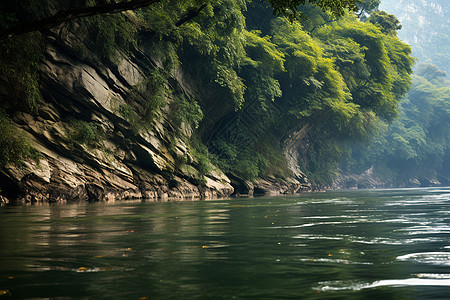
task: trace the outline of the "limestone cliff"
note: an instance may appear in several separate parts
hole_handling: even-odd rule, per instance
[[[113,62],[100,61],[94,53],[78,53],[77,49],[81,39],[77,34],[77,27],[62,26],[47,33],[45,54],[40,67],[41,99],[37,113],[31,114],[21,111],[15,112],[12,117],[14,124],[31,140],[34,147],[40,154],[38,161],[28,160],[21,166],[9,164],[0,171],[1,202],[13,201],[32,202],[109,201],[138,198],[157,199],[181,199],[225,197],[233,194],[232,180],[212,165],[206,173],[201,171],[201,163],[189,143],[193,130],[188,123],[176,124],[173,119],[173,95],[168,93],[159,114],[155,115],[148,126],[135,127],[132,118],[127,118],[124,108],[132,108],[137,112],[143,105],[131,97],[150,70],[159,68],[158,59],[141,47],[136,47],[126,54],[119,52]],[[248,194],[254,191],[266,193],[285,193],[310,189],[303,175],[297,174],[303,182],[295,178],[283,181],[273,178],[259,179]],[[170,74],[169,83],[171,88],[188,99],[207,94],[192,83],[192,78],[179,66]],[[77,126],[86,127],[81,130],[94,131],[95,140],[77,139]],[[7,86],[9,82],[1,81],[1,86]],[[175,131],[182,132],[177,136],[173,135]],[[235,181],[233,186],[243,186]]]
[[[332,184],[326,188],[331,189],[365,189],[388,188],[407,188],[430,187],[448,185],[448,179],[444,178],[428,178],[424,176],[418,177],[406,177],[400,180],[393,177],[387,177],[385,173],[380,172],[376,172],[376,166],[372,166],[360,174],[356,174],[347,172],[346,173],[340,172]]]
[[[128,100],[131,90],[144,79],[144,70],[150,67],[157,68],[156,63],[142,51],[138,49],[127,55],[120,54],[115,64],[107,66],[98,61],[93,63],[74,53],[74,48],[79,39],[74,31],[70,31],[64,26],[49,34],[44,58],[41,65],[41,90],[42,100],[37,114],[33,115],[22,112],[15,113],[13,120],[22,131],[33,141],[33,145],[41,154],[39,162],[27,161],[24,166],[9,165],[2,171],[1,188],[4,196],[25,201],[54,201],[61,202],[77,200],[102,201],[110,201],[134,198],[182,198],[203,197],[207,198],[229,196],[233,191],[230,181],[220,170],[213,170],[202,179],[198,171],[198,162],[181,137],[175,140],[172,136],[173,125],[167,115],[172,99],[168,98],[162,114],[154,120],[151,129],[141,128],[137,131],[133,131],[132,124],[118,111],[122,107],[130,105]],[[101,139],[96,141],[95,146],[73,142],[73,120],[80,120],[97,128],[102,132]],[[177,157],[184,157],[186,162],[181,166],[177,165]],[[182,89],[184,82],[172,81]],[[186,128],[186,138],[191,132],[190,128]],[[178,70],[178,78],[182,78],[182,70]],[[87,56],[96,57],[89,52]]]

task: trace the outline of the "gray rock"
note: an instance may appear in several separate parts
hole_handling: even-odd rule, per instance
[[[170,105],[173,100],[169,94],[167,104],[148,128],[137,129],[118,112],[123,105],[136,108],[142,107],[142,103],[135,103],[130,96],[133,88],[144,80],[147,69],[161,66],[161,62],[138,49],[133,50],[135,56],[118,52],[117,63],[99,61],[88,47],[82,56],[76,48],[83,44],[77,29],[78,24],[74,22],[73,27],[63,26],[54,27],[50,33],[44,59],[41,65],[41,85],[42,103],[36,116],[21,112],[15,113],[13,120],[19,129],[27,135],[41,155],[38,162],[29,159],[20,167],[10,165],[2,169],[0,175],[8,179],[0,182],[1,193],[8,187],[8,199],[0,194],[0,205],[11,201],[28,202],[116,201],[130,199],[168,200],[173,199],[208,199],[229,196],[233,193],[251,195],[255,191],[271,194],[282,194],[311,189],[306,177],[296,165],[297,154],[292,146],[286,147],[293,175],[291,179],[268,178],[260,179],[255,183],[228,176],[215,167],[205,176],[200,174],[198,161],[189,148],[187,140],[193,131],[187,124],[180,124],[181,137],[174,139],[173,134],[175,129],[171,119]],[[216,99],[209,91],[199,92],[192,77],[183,72],[182,66],[178,66],[172,73],[171,83],[189,99],[205,98],[207,103]],[[77,119],[96,124],[101,133],[86,132],[92,140],[84,143],[76,140],[71,119]],[[231,106],[226,108],[209,105],[208,109],[214,110],[214,114],[221,115],[233,110]]]

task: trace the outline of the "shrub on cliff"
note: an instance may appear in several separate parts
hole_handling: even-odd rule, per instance
[[[23,164],[26,159],[31,159],[38,160],[39,154],[31,145],[25,136],[15,127],[13,123],[6,114],[2,111],[0,111],[0,166],[4,166],[7,164],[11,164],[19,166]]]

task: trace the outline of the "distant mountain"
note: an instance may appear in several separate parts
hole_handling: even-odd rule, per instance
[[[424,63],[432,63],[438,65],[440,69],[444,70],[450,74],[450,35],[449,37],[450,21],[449,15],[450,9],[450,1],[446,0],[383,0],[379,8],[397,16],[403,26],[402,30],[399,31],[399,37],[404,41],[412,46],[414,56]]]

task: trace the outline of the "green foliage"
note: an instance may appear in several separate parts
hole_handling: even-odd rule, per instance
[[[337,72],[333,59],[325,57],[320,44],[301,29],[299,25],[290,25],[284,21],[278,19],[274,29],[274,40],[284,52],[286,56],[285,68],[288,72],[280,74],[280,80],[283,93],[282,104],[286,106],[289,113],[304,122],[308,122],[330,135],[337,135],[341,138],[358,136],[357,130],[367,131],[367,125],[372,124],[371,120],[374,116],[360,108],[360,103],[352,103],[352,97],[342,75],[348,75]],[[345,40],[341,39],[339,46],[346,49],[346,56],[350,52],[353,56],[340,58],[342,60],[357,59],[360,54],[354,44],[347,42],[342,46]],[[319,122],[325,118],[327,122]]]
[[[424,77],[413,75],[413,86],[401,104],[401,113],[400,118],[391,124],[387,130],[368,146],[356,146],[352,147],[353,154],[345,167],[349,171],[357,171],[354,166],[361,166],[366,169],[373,165],[381,178],[387,175],[393,184],[400,185],[407,183],[409,179],[425,177],[432,178],[439,176],[448,176],[444,164],[450,145],[450,99],[449,95],[450,83],[442,76],[443,72],[433,65],[419,65],[420,74],[433,78],[431,82]]]
[[[320,29],[317,34],[320,39],[324,40],[325,48],[331,57],[336,57],[335,62],[341,73],[352,96],[352,101],[365,109],[369,109],[376,113],[378,117],[390,121],[397,116],[397,106],[399,101],[410,86],[410,76],[414,60],[410,57],[411,51],[409,47],[394,36],[385,34],[372,24],[356,22],[352,18],[348,18]]]
[[[439,69],[436,65],[429,63],[422,63],[418,65],[415,73],[419,76],[423,77],[429,81],[436,80],[434,79],[439,80],[446,76],[447,74],[446,72]]]
[[[157,69],[149,71],[148,76],[141,82],[133,87],[127,101],[129,104],[120,105],[117,112],[131,125],[131,129],[136,133],[143,128],[150,130],[152,129],[154,121],[158,119],[161,114],[162,109],[167,105],[167,100],[171,93],[168,81],[164,72]]]
[[[343,16],[348,11],[356,11],[357,7],[354,0],[269,0],[273,8],[274,13],[283,15],[288,16],[291,21],[296,20],[299,14],[297,9],[300,5],[304,5],[309,3],[317,6],[323,10],[328,11],[337,16]]]
[[[32,147],[30,143],[25,136],[15,127],[13,123],[9,118],[4,112],[0,110],[0,166],[2,167],[8,164],[12,164],[17,166],[21,166],[25,160],[29,159],[33,159],[38,161],[40,156],[39,152]]]
[[[238,176],[243,179],[253,181],[259,177],[267,175],[266,171],[267,161],[260,153],[256,152],[252,149],[243,145],[235,145],[222,140],[215,140],[213,147],[218,154],[213,155],[213,163],[226,173],[232,173],[236,176]]]
[[[305,173],[313,184],[319,186],[323,184],[331,182],[337,174],[337,170],[346,148],[338,141],[334,140],[321,140],[320,142],[312,141],[311,146],[304,159],[307,163],[303,165]]]
[[[371,14],[367,21],[374,24],[381,29],[381,31],[385,34],[391,34],[396,35],[396,31],[401,29],[403,25],[400,25],[400,21],[393,15],[389,14],[384,11],[379,11]]]
[[[245,90],[245,86],[244,84],[237,74],[235,70],[225,67],[219,64],[215,65],[216,73],[216,77],[215,82],[222,87],[227,89],[230,93],[235,103],[237,109],[241,108],[245,100],[243,96]]]
[[[96,147],[103,138],[104,137],[104,133],[100,126],[99,126],[94,122],[87,122],[82,120],[76,119],[72,119],[68,122],[70,127],[69,129],[68,136],[69,142],[72,143],[84,144],[92,148]]]
[[[360,19],[364,19],[373,12],[378,10],[378,8],[381,2],[381,0],[357,0],[356,3],[358,10],[358,16]]]
[[[160,115],[162,109],[166,106],[168,97],[172,93],[167,79],[167,75],[162,71],[158,69],[149,71],[147,77],[140,83],[134,86],[129,96],[128,103],[135,105],[133,106],[127,104],[119,107],[119,113],[131,124],[134,131],[139,131],[139,129],[144,128],[151,129],[153,123]]]
[[[243,95],[245,91],[245,85],[237,74],[237,70],[244,56],[243,44],[244,40],[242,33],[245,25],[242,9],[244,4],[234,0],[209,1],[205,3],[193,0],[187,1],[176,0],[170,2],[162,2],[141,10],[136,15],[142,20],[144,33],[141,42],[151,56],[155,56],[159,58],[168,72],[184,61],[189,62],[196,61],[196,64],[187,64],[188,68],[194,69],[193,72],[198,73],[203,85],[221,89],[228,94],[233,105],[238,109],[244,101]],[[181,25],[178,22],[200,7],[202,3],[206,5],[203,9],[199,11],[197,16],[190,21]]]
[[[100,59],[113,60],[115,59],[117,54],[116,51],[121,50],[125,52],[129,51],[130,47],[136,46],[137,40],[137,33],[139,22],[135,16],[131,13],[119,13],[121,14],[103,15],[97,15],[90,18],[84,19],[81,20],[81,26],[86,28],[85,43],[89,47],[91,47]]]
[[[0,73],[4,76],[7,81],[9,89],[9,97],[3,101],[2,106],[8,106],[16,110],[23,110],[29,112],[36,113],[40,99],[39,82],[39,68],[40,60],[43,56],[44,46],[42,38],[40,33],[30,33],[2,41],[0,41]]]
[[[162,108],[166,105],[166,100],[170,92],[170,90],[166,76],[159,70],[155,70],[150,72],[146,79],[141,83],[134,87],[133,95],[137,100],[143,104],[144,111],[141,115],[142,120],[147,123],[151,122],[159,113]]]
[[[267,111],[268,106],[268,102],[274,102],[276,98],[282,97],[282,93],[279,81],[273,76],[285,71],[284,62],[285,64],[285,56],[277,47],[277,45],[271,42],[271,37],[267,36],[261,37],[259,31],[245,32],[246,41],[245,48],[247,55],[243,63],[240,75],[245,81],[248,88],[246,95],[247,100],[257,100],[261,105],[262,110]]]
[[[244,47],[246,53],[238,73],[247,87],[244,95],[245,101],[241,112],[234,113],[237,133],[244,140],[261,139],[268,136],[271,144],[276,144],[277,138],[305,126],[310,127],[302,147],[300,160],[303,168],[316,184],[328,182],[335,176],[340,161],[348,151],[346,145],[350,141],[369,141],[377,131],[380,125],[379,119],[391,121],[397,116],[397,104],[410,86],[411,67],[414,61],[410,56],[412,50],[391,32],[387,34],[371,23],[362,23],[354,16],[348,15],[336,21],[329,13],[320,12],[312,6],[303,6],[302,11],[309,14],[311,18],[300,19],[300,23],[292,23],[283,18],[272,19],[270,35],[263,36],[259,31],[244,32],[246,40]],[[273,156],[263,155],[266,143],[260,141],[256,147],[234,143],[232,134],[228,140],[222,136],[214,140],[212,146],[218,158],[216,163],[229,172],[243,176],[264,176],[269,173],[268,168],[275,160]],[[259,164],[255,154],[248,161],[245,153],[259,153],[265,164]],[[231,126],[225,118],[223,126]],[[252,25],[256,27],[254,20],[249,20]],[[239,166],[240,171],[230,166]]]
[[[79,35],[85,38],[80,48],[83,53],[96,52],[100,64],[113,64],[118,50],[126,53],[138,45],[140,51],[132,51],[135,59],[149,61],[146,79],[133,88],[125,104],[119,107],[118,112],[136,130],[142,128],[151,129],[153,124],[164,112],[168,112],[175,127],[181,130],[185,124],[195,130],[194,136],[188,144],[197,160],[197,167],[203,177],[211,171],[211,156],[200,138],[207,142],[215,163],[224,170],[246,179],[253,180],[260,176],[288,176],[289,172],[282,156],[283,143],[290,134],[304,127],[311,128],[306,134],[300,150],[302,166],[316,183],[330,181],[336,172],[339,160],[347,152],[345,144],[349,141],[368,141],[380,124],[379,119],[390,121],[396,117],[398,102],[409,88],[412,60],[410,48],[396,38],[398,23],[394,17],[381,12],[375,13],[379,1],[327,0],[269,0],[275,12],[289,18],[272,16],[270,7],[254,0],[248,7],[262,13],[245,12],[252,30],[247,30],[244,15],[248,1],[234,0],[203,1],[195,0],[162,1],[140,10],[111,15],[97,16],[83,20]],[[101,134],[95,124],[79,121],[73,123],[73,139],[80,143],[92,144]],[[179,66],[188,80],[194,80],[202,96],[195,100],[183,96],[183,91],[173,86],[169,78],[178,73]],[[399,150],[405,148],[405,142],[422,144],[426,131],[408,128],[411,139],[396,139]],[[371,14],[370,21],[362,24],[350,11],[357,11]],[[101,2],[80,0],[71,4],[92,6]],[[292,21],[299,15],[308,16],[297,22]],[[415,157],[411,151],[404,156]],[[262,24],[261,17],[270,22]]]
[[[204,176],[209,174],[212,170],[212,165],[209,152],[207,148],[201,141],[198,136],[193,136],[190,141],[189,147],[191,151],[192,155],[193,154],[197,161],[197,168],[201,176]]]
[[[222,88],[236,109],[241,108],[244,102],[245,85],[237,72],[245,56],[244,46],[245,40],[243,35],[245,24],[240,1],[232,0],[213,1],[204,9],[202,17],[191,23],[179,29],[183,39],[183,46],[184,58],[189,61],[194,60],[199,62],[196,68],[203,78],[205,85],[211,85],[215,88]]]
[[[193,100],[189,101],[183,96],[178,96],[175,101],[175,107],[174,118],[175,124],[179,129],[184,124],[189,125],[192,129],[197,129],[200,123],[203,118],[203,114],[201,109],[197,102],[198,101]]]
[[[137,114],[134,109],[130,105],[126,104],[124,105],[120,105],[119,108],[118,113],[128,122],[132,125],[133,130],[138,130],[139,125],[139,118]]]
[[[6,28],[11,27],[19,23],[26,22],[34,21],[48,15],[48,12],[46,8],[47,0],[24,0],[22,1],[2,1],[0,4],[0,28]]]
[[[277,49],[277,45],[271,42],[271,37],[267,36],[261,37],[261,31],[251,31],[253,32],[243,31],[246,38],[245,49],[247,55],[246,60],[246,64],[249,64],[256,68],[260,68],[265,72],[271,74],[275,74],[285,70],[284,65],[284,59],[285,55]]]
[[[170,3],[163,1],[145,9],[141,9],[135,13],[142,22],[142,29],[144,33],[140,42],[146,47],[146,52],[151,53],[151,55],[159,58],[162,62],[167,70],[170,70],[179,64],[178,51],[182,42],[182,38],[175,25],[178,19],[184,13],[192,7],[192,2],[187,0],[184,4],[182,1],[174,1]]]

